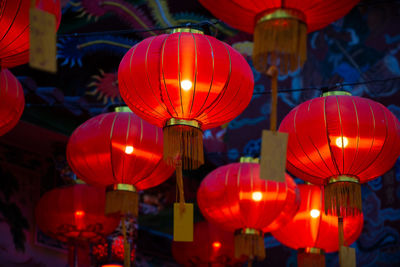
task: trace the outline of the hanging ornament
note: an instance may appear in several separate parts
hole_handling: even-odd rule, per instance
[[[172,242],[172,253],[177,263],[183,266],[196,266],[203,267],[212,266],[216,267],[231,266],[243,266],[244,259],[236,259],[234,255],[234,235],[230,232],[224,231],[205,221],[194,224],[194,235],[193,242]]]
[[[14,127],[18,122],[23,112],[25,103],[24,94],[21,84],[18,80],[10,71],[6,69],[2,69],[0,72],[0,137],[6,133]]]
[[[325,253],[335,252],[339,250],[339,239],[337,234],[338,230],[338,216],[328,215],[324,214],[323,190],[321,186],[311,185],[298,185],[301,199],[299,209],[292,220],[271,233],[278,241],[285,245],[298,251],[298,267],[320,267],[325,266]],[[358,238],[361,233],[363,225],[363,215],[360,213],[353,216],[349,216],[343,219],[343,243],[348,246],[352,244]]]
[[[248,1],[240,0],[200,0],[200,3],[210,11],[215,16],[235,28],[254,35],[253,59],[253,63],[256,69],[260,72],[265,73],[271,65],[280,65],[280,74],[285,74],[289,71],[294,71],[303,65],[306,60],[307,48],[307,33],[315,31],[322,28],[339,19],[349,12],[360,0],[308,0],[304,1],[292,0],[273,1],[259,0]]]
[[[60,0],[4,0],[0,2],[0,68],[10,68],[24,64],[29,61],[29,11],[31,7],[35,7],[39,9],[55,15],[57,23],[57,29],[61,19],[61,11]]]
[[[240,114],[246,107],[251,100],[254,82],[251,69],[242,55],[228,45],[210,36],[204,35],[200,30],[188,29],[175,29],[172,34],[165,34],[145,39],[130,49],[120,63],[118,74],[119,85],[121,96],[130,108],[141,117],[154,125],[163,128],[164,134],[164,157],[170,165],[175,165],[177,161],[181,161],[184,169],[196,169],[204,163],[202,131],[227,123]]]
[[[66,243],[69,248],[69,266],[91,267],[89,244],[103,241],[118,225],[120,219],[113,217],[107,217],[104,215],[105,197],[104,191],[98,188],[83,184],[77,184],[75,185],[53,189],[42,196],[37,205],[35,213],[36,217],[36,222],[40,230],[51,237]]]
[[[352,96],[347,91],[325,92],[322,97],[316,98],[303,103],[293,109],[282,121],[279,131],[289,133],[287,156],[287,169],[294,175],[311,183],[325,186],[325,211],[341,217],[348,216],[361,212],[361,189],[360,184],[365,183],[383,174],[393,166],[400,153],[400,124],[396,117],[385,107],[379,103],[366,98]]]
[[[259,179],[259,164],[250,158],[242,158],[240,163],[235,163],[223,166],[218,168],[206,176],[199,188],[197,195],[198,204],[202,213],[210,222],[215,224],[222,229],[235,233],[235,256],[238,258],[245,257],[250,262],[256,259],[261,260],[265,258],[265,252],[263,235],[263,231],[273,231],[292,218],[298,209],[299,201],[299,197],[296,185],[290,176],[286,174],[286,182],[277,182]]]

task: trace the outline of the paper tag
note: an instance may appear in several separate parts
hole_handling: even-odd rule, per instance
[[[54,73],[57,71],[56,48],[56,19],[54,15],[50,13],[34,8],[30,8],[30,38],[29,65],[33,68]]]
[[[340,267],[356,267],[356,253],[354,248],[347,247],[343,246],[341,246],[339,251],[339,255]]]
[[[182,213],[180,210],[180,204],[178,203],[174,203],[174,219],[173,240],[175,241],[192,242],[193,240],[193,204],[191,203],[185,203],[185,209]]]
[[[287,150],[288,134],[286,133],[267,131],[269,130],[263,130],[262,135],[261,160],[260,158],[260,178],[266,180],[270,180],[280,182],[285,182],[286,156]]]

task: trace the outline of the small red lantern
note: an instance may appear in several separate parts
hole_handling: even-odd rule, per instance
[[[208,220],[223,229],[231,232],[235,232],[235,254],[237,258],[245,256],[252,260],[256,257],[262,260],[265,256],[263,235],[263,231],[270,231],[275,230],[281,225],[290,220],[297,210],[299,203],[299,197],[296,185],[290,176],[286,174],[286,183],[267,180],[263,180],[259,178],[259,164],[250,162],[242,162],[226,165],[218,168],[206,176],[199,188],[197,195],[198,204],[201,211]],[[241,161],[250,161],[248,157]]]
[[[35,7],[55,15],[57,23],[57,29],[61,19],[61,9],[60,0],[3,0],[0,4],[0,68],[10,68],[27,63],[29,60],[29,11],[32,6],[32,1]]]
[[[119,218],[104,216],[105,198],[105,194],[103,190],[83,184],[78,184],[71,186],[57,188],[45,193],[39,201],[36,208],[36,222],[39,228],[47,235],[68,244],[71,252],[75,249],[76,255],[81,266],[90,266],[89,243],[94,243],[102,241],[108,235],[118,226]],[[75,259],[73,254],[69,254],[70,266],[74,266]]]
[[[225,266],[243,266],[244,260],[235,259],[234,252],[234,235],[230,232],[224,231],[207,222],[203,221],[204,222],[199,222],[194,225],[194,233],[193,242],[172,242],[172,254],[176,261],[183,266],[201,266],[205,267],[210,266],[220,267]]]
[[[21,84],[18,80],[10,71],[6,69],[2,69],[0,72],[0,136],[3,135],[13,128],[18,122],[23,112],[25,103],[24,94]]]
[[[170,165],[176,164],[176,160],[182,160],[184,169],[197,168],[204,163],[202,136],[202,131],[221,125],[230,121],[241,113],[251,100],[254,84],[252,71],[248,64],[241,54],[228,45],[210,36],[205,35],[200,31],[192,29],[177,29],[175,33],[147,38],[130,49],[120,63],[118,77],[121,96],[134,112],[152,124],[164,129],[164,157]]]
[[[341,216],[353,215],[354,213],[361,212],[361,190],[360,183],[365,183],[383,174],[393,166],[400,153],[400,124],[396,117],[385,107],[379,103],[365,98],[353,96],[346,92],[327,92],[325,96],[310,100],[301,104],[292,110],[283,120],[280,126],[280,131],[289,133],[287,156],[287,169],[296,176],[314,184],[325,185],[325,210]]]
[[[124,107],[119,107],[117,112],[102,114],[90,119],[76,129],[70,137],[67,147],[67,159],[71,167],[78,177],[88,183],[107,187],[106,202],[106,214],[119,213],[123,214],[131,213],[136,217],[138,213],[138,200],[137,191],[146,189],[162,183],[172,175],[174,169],[164,163],[162,156],[163,138],[161,129],[146,122]]]
[[[312,185],[298,185],[301,199],[299,210],[292,220],[271,233],[278,241],[285,245],[294,249],[298,250],[298,266],[325,266],[325,260],[324,253],[334,252],[339,250],[338,227],[338,220],[337,216],[327,215],[323,212],[324,208],[323,197],[323,191],[320,186]],[[358,238],[361,233],[363,225],[363,214],[361,213],[354,216],[349,216],[343,219],[343,240],[345,245],[350,245]]]
[[[239,0],[200,0],[201,4],[207,8],[211,13],[231,26],[235,28],[252,34],[254,31],[254,39],[253,62],[256,69],[261,72],[265,72],[270,64],[275,65],[279,63],[283,74],[289,70],[293,71],[302,66],[306,60],[307,44],[307,32],[311,32],[323,28],[347,14],[360,0],[305,0],[301,1],[295,0],[276,1],[256,0],[251,1]]]

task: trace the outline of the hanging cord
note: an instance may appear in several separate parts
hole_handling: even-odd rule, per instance
[[[277,128],[277,112],[278,92],[278,72],[277,67],[273,65],[267,70],[267,74],[270,78],[271,80],[271,102],[270,123],[270,130],[275,133]]]
[[[124,241],[124,267],[130,267],[130,245],[128,241],[127,236],[126,220],[126,216],[122,216],[121,219],[122,228]]]
[[[185,211],[185,207],[184,190],[183,180],[182,169],[182,160],[177,160],[176,163],[175,168],[176,166],[176,182],[179,193],[179,209],[181,214]],[[178,199],[178,194],[177,197]]]

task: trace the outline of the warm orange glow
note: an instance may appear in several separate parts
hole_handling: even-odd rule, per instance
[[[320,211],[316,209],[312,209],[310,212],[311,217],[316,218],[320,216]]]
[[[222,247],[221,246],[221,243],[217,241],[216,241],[212,243],[212,246],[217,249],[218,248]]]
[[[189,80],[182,80],[181,83],[181,88],[186,91],[190,90],[192,87],[192,82]]]
[[[258,192],[253,192],[252,195],[252,199],[255,201],[261,201],[262,199],[262,193],[257,191]]]
[[[346,148],[348,144],[348,138],[345,137],[337,137],[336,140],[336,146],[340,148]],[[342,143],[342,138],[343,138],[343,146]]]
[[[132,146],[126,146],[125,149],[125,153],[128,154],[132,154],[134,150],[134,147]]]
[[[84,216],[85,212],[84,214],[84,211],[79,210],[75,212],[75,216],[80,217]]]
[[[104,265],[100,266],[102,267],[121,267],[124,265],[114,264],[106,264]]]

